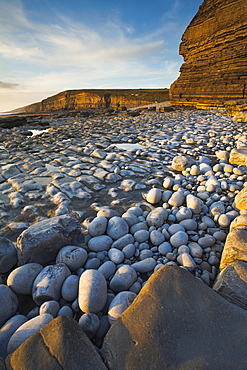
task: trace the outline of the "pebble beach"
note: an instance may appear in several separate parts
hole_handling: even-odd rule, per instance
[[[247,170],[245,166],[228,163],[232,149],[244,147],[247,141],[246,124],[232,122],[232,118],[222,111],[176,110],[164,113],[147,112],[134,116],[117,114],[86,117],[42,118],[48,123],[46,128],[37,129],[37,123],[30,121],[29,125],[0,131],[0,326],[0,357],[5,358],[30,336],[56,317],[64,315],[75,319],[95,346],[100,349],[106,333],[119,316],[130,306],[153,273],[164,266],[177,266],[188,271],[208,287],[212,287],[219,271],[220,260],[231,222],[242,213],[234,205],[235,196],[244,188],[247,179]]]

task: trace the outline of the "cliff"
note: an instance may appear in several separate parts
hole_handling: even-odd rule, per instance
[[[195,106],[200,108],[207,107],[219,107],[224,106],[224,101],[247,98],[247,0],[204,0],[197,13],[183,34],[180,46],[180,53],[184,58],[184,64],[181,66],[179,78],[170,86],[170,99],[172,105]]]
[[[150,104],[157,102],[165,101],[169,99],[169,89],[131,89],[99,90],[68,90],[47,98],[38,103],[32,104],[25,107],[21,108],[22,112],[29,113],[36,113],[66,110],[80,110],[94,108],[101,109],[105,109],[109,108],[118,109],[126,108]]]

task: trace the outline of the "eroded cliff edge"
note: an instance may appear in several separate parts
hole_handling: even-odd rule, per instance
[[[239,99],[247,99],[247,0],[204,0],[197,13],[183,34],[179,52],[184,58],[184,64],[181,66],[179,78],[170,86],[170,100],[173,105],[193,106],[198,108],[209,107],[219,107],[223,106],[225,101]]]
[[[169,99],[169,94],[168,89],[113,89],[109,90],[99,89],[92,89],[67,90],[45,99],[40,102],[29,105],[19,109],[20,112],[31,113],[35,113],[66,110],[80,110],[93,108],[100,109],[106,109],[110,108],[115,109],[127,107],[134,107],[140,105],[151,104],[157,102],[161,102]]]

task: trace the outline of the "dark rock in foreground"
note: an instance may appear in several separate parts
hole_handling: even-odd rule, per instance
[[[45,370],[43,369],[56,370],[63,369],[70,370],[89,369],[102,370],[106,368],[93,345],[74,319],[62,316],[55,319],[51,322],[43,327],[40,331],[36,333],[21,345],[13,354],[9,355],[5,361],[7,369],[11,369],[15,370],[26,369]]]
[[[247,369],[247,356],[245,343],[247,338],[247,312],[240,308],[228,302],[188,272],[181,268],[166,266],[158,270],[148,281],[134,302],[111,327],[103,343],[102,352],[106,362],[110,369],[184,369]]]
[[[67,245],[76,245],[82,241],[82,237],[80,223],[74,217],[67,215],[61,215],[63,216],[58,216],[51,219],[44,220],[32,225],[20,235],[17,241],[19,263],[22,265],[26,263],[33,262],[39,263],[43,265],[54,261],[57,254],[60,249]]]

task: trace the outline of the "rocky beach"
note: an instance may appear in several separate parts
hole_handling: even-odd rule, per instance
[[[144,369],[172,368],[177,369],[218,369],[247,368],[247,358],[244,344],[247,325],[246,248],[247,210],[246,169],[247,147],[246,123],[235,122],[223,111],[184,110],[177,108],[164,113],[146,112],[139,114],[116,113],[95,115],[59,116],[55,114],[28,118],[26,123],[18,127],[2,128],[0,132],[0,271],[1,275],[0,300],[0,368],[15,369],[81,369],[135,369],[140,366]]]

